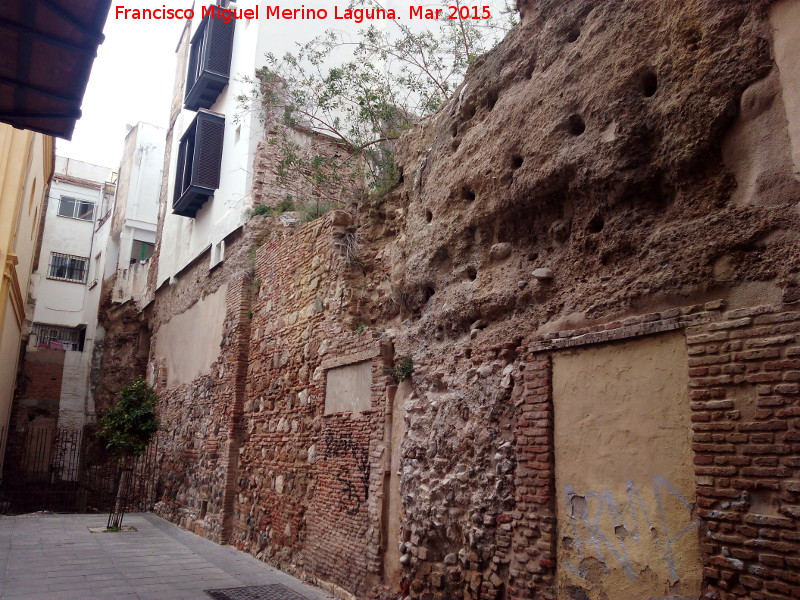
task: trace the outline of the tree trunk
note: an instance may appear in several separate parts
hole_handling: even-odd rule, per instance
[[[109,516],[107,527],[109,529],[120,529],[125,510],[125,505],[127,501],[128,490],[132,468],[126,464],[123,464],[116,492],[116,496],[114,506]]]

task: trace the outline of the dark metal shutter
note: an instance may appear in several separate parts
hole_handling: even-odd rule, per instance
[[[181,139],[176,171],[175,192],[173,203],[173,214],[194,218],[201,207],[215,192],[219,186],[225,123],[225,116],[201,109]]]
[[[227,78],[230,74],[230,70],[235,23],[233,18],[227,23],[219,19],[209,19],[206,36],[208,36],[207,45],[205,56],[207,60],[206,67],[209,71],[223,76]]]
[[[192,39],[187,74],[184,107],[190,110],[210,109],[215,103],[221,92],[228,83],[230,74],[235,23],[235,18],[226,22],[221,19],[220,9],[211,6],[211,13],[200,24]]]
[[[201,111],[197,117],[197,128],[195,142],[195,158],[193,168],[192,184],[210,189],[215,189],[219,187],[224,131],[224,119]]]

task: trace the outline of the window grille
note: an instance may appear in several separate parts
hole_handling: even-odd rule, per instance
[[[94,221],[95,203],[93,202],[80,200],[70,197],[62,196],[59,201],[58,214],[59,216],[89,221]]]
[[[52,252],[51,256],[48,274],[48,278],[58,280],[82,283],[85,283],[87,271],[88,258],[80,257]]]
[[[46,348],[64,350],[76,351],[80,350],[82,329],[42,324],[33,324],[32,334],[36,337],[35,346],[41,348]]]

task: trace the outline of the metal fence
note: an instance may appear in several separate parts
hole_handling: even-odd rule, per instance
[[[5,445],[5,457],[2,483],[0,487],[0,512],[17,514],[36,511],[73,512],[109,511],[113,506],[122,466],[132,469],[125,495],[125,511],[149,510],[156,500],[157,470],[156,466],[157,448],[154,443],[146,453],[125,465],[106,456],[94,437],[85,435],[82,429],[33,428],[23,432],[7,432],[0,428],[0,452]]]

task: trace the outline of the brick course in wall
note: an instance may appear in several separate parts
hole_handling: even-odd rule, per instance
[[[501,514],[497,520],[509,528],[507,536],[512,558],[510,562],[508,597],[512,600],[523,600],[529,597],[528,590],[537,589],[541,599],[555,598],[552,589],[555,571],[555,516],[553,442],[553,407],[552,400],[551,361],[550,356],[531,354],[524,363],[525,368],[514,392],[518,412],[515,442],[517,469],[515,473],[515,510]],[[495,598],[500,597],[495,593],[484,597]]]
[[[257,252],[256,273],[261,286],[254,304],[248,378],[243,425],[246,435],[240,451],[240,485],[234,510],[234,544],[284,568],[353,593],[365,593],[370,575],[380,570],[380,487],[383,479],[382,454],[385,397],[390,379],[386,373],[378,333],[346,331],[339,313],[344,293],[340,279],[343,261],[335,243],[349,217],[336,212],[327,218],[302,227],[292,235],[266,244]],[[369,360],[372,365],[371,408],[358,414],[340,413],[325,415],[326,372],[332,367]]]
[[[540,432],[540,442],[547,442],[550,427],[548,351],[638,337],[682,328],[686,333],[696,485],[696,513],[700,521],[704,598],[772,600],[800,597],[800,487],[800,407],[800,345],[800,313],[775,305],[724,311],[725,303],[719,301],[625,319],[584,329],[557,332],[531,342],[529,347],[540,356],[541,409],[530,415],[539,417],[543,429],[526,431],[518,425],[532,423],[524,418],[518,422],[517,455],[522,473],[517,475],[517,502],[529,491],[525,481],[539,481],[542,496],[528,496],[529,501],[553,502],[546,494],[553,460],[546,447],[522,446],[532,441],[522,433]],[[554,573],[552,529],[549,512],[527,512],[529,505],[521,503],[510,516],[523,515],[512,521],[515,540],[525,538],[516,531],[537,532],[540,542],[520,544],[513,549],[523,551],[524,565],[511,564],[512,584],[521,577],[525,588],[512,587],[511,598],[523,599],[534,589],[545,598]],[[530,570],[535,575],[526,581],[524,575],[531,548],[545,557]],[[544,515],[541,524],[532,523],[525,515]]]

